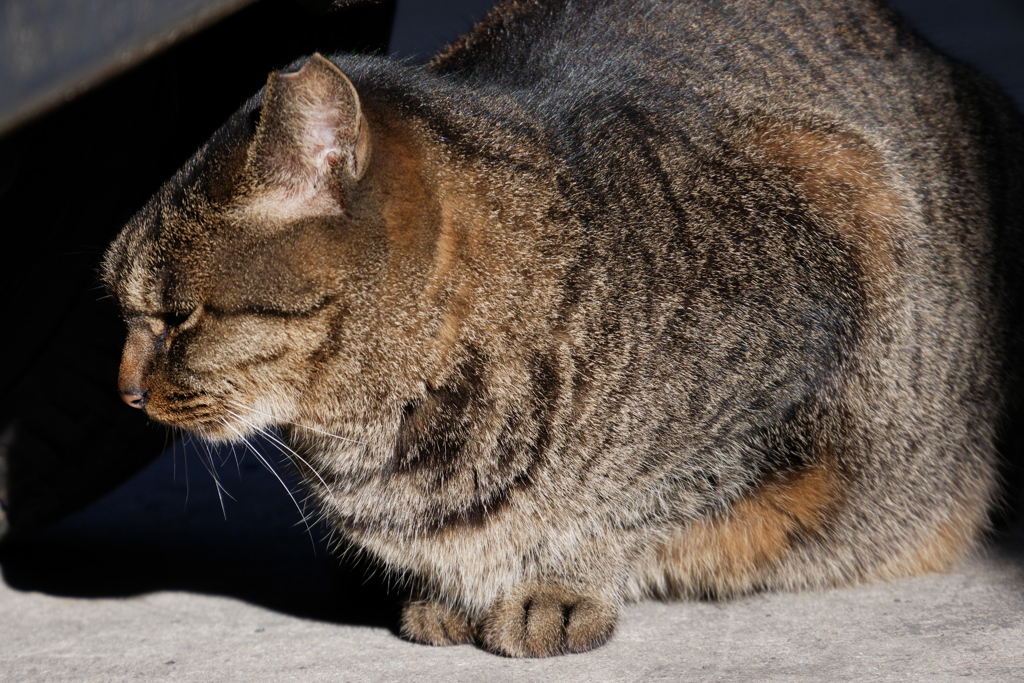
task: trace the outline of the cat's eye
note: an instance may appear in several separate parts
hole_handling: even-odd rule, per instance
[[[203,307],[199,306],[190,310],[182,311],[173,311],[164,314],[163,319],[168,329],[173,332],[185,330],[194,325]]]
[[[169,328],[178,328],[187,320],[191,313],[170,313],[165,316],[165,322]]]

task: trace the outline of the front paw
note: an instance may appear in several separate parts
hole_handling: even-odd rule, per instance
[[[614,629],[618,611],[614,605],[549,584],[536,584],[519,587],[497,600],[481,620],[479,634],[485,648],[500,654],[521,657],[538,657],[582,652],[598,647],[607,641]]]
[[[474,632],[470,622],[464,613],[448,608],[437,602],[429,600],[410,600],[403,604],[400,627],[401,636],[413,641],[433,645],[454,645],[473,642]]]

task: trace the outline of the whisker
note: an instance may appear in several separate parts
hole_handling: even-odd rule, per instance
[[[190,494],[190,482],[188,470],[188,459],[187,455],[188,449],[194,437],[190,433],[186,433],[186,439],[183,445],[183,455],[182,460],[185,473],[186,493],[183,509],[188,505]]]
[[[261,464],[274,476],[284,489],[298,512],[309,536],[315,555],[316,551],[316,544],[312,534],[312,530],[305,513],[299,504],[297,500],[288,486],[262,453],[257,449],[245,435],[236,428],[225,421],[221,423],[236,435],[243,445],[248,448]]]
[[[369,443],[364,442],[335,434],[299,423],[281,419],[276,416],[228,399],[226,402],[238,408],[269,417],[277,421],[337,439],[369,447]]]
[[[178,448],[180,444],[180,439],[174,437],[170,442],[171,455],[172,461],[172,481],[176,483],[177,481],[177,468]],[[164,452],[166,452],[168,448],[167,441],[169,437],[165,436]],[[169,430],[170,433],[173,430]]]
[[[232,442],[230,443],[231,455],[235,461],[236,467],[236,471],[238,475],[239,479],[241,479],[241,470],[240,459],[235,447],[236,443]]]
[[[284,442],[269,432],[261,429],[260,432],[277,447],[280,452],[288,457],[293,457],[297,459],[312,472],[323,486],[329,496],[334,500],[334,492],[320,473],[312,464]]]
[[[217,448],[217,452],[220,457],[219,467],[223,467],[227,464],[231,457],[231,453],[225,449]]]
[[[288,457],[294,457],[309,469],[317,478],[323,486],[326,492],[333,498],[333,492],[321,474],[302,456],[280,439],[266,429],[259,428],[242,416],[229,409],[225,409],[228,413],[257,431],[264,436],[273,444],[278,447],[279,451]]]
[[[227,519],[226,508],[223,495],[227,494],[230,499],[235,500],[226,489],[223,485],[217,472],[214,460],[212,448],[208,441],[202,440],[200,443],[205,451],[206,455],[206,459],[204,460],[201,451],[196,453],[200,461],[213,479],[224,519]]]

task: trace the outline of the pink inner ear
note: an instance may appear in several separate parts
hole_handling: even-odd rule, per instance
[[[335,100],[331,84],[318,77],[312,67],[308,63],[297,72],[280,76],[282,82],[288,82],[298,105],[295,110],[298,119],[297,142],[306,161],[319,175],[335,164],[342,154],[339,138],[340,129],[342,125],[342,115]]]
[[[307,152],[315,168],[321,171],[326,170],[327,166],[334,166],[343,154],[338,140],[340,124],[338,113],[327,103],[321,101],[312,106],[306,113],[306,119],[303,124],[306,131]]]
[[[296,73],[273,74],[268,81],[268,93],[258,133],[259,144],[253,148],[253,164],[259,179],[259,190],[246,203],[244,210],[275,217],[292,218],[317,214],[336,214],[342,211],[340,199],[334,195],[329,182],[339,165],[348,160],[355,166],[361,119],[358,97],[344,74],[320,56],[316,55]]]

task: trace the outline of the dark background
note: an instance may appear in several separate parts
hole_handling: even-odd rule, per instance
[[[0,217],[9,241],[0,255],[0,318],[3,322],[4,359],[0,371],[0,519],[14,533],[40,525],[89,501],[142,465],[166,444],[163,430],[149,427],[143,417],[122,411],[112,390],[123,331],[112,305],[98,286],[97,269],[103,250],[119,228],[226,117],[265,82],[267,72],[311,50],[384,50],[389,36],[393,2],[333,13],[314,13],[291,1],[257,2],[81,96],[0,138]]]
[[[3,577],[15,588],[75,596],[128,595],[159,589],[183,589],[236,596],[291,613],[352,623],[392,623],[392,614],[362,607],[382,604],[384,587],[376,577],[366,580],[358,563],[341,566],[328,553],[325,528],[314,523],[307,529],[284,487],[249,454],[177,444],[124,486],[84,510],[38,532],[51,519],[82,506],[146,465],[169,445],[166,433],[120,403],[114,386],[123,331],[114,308],[98,287],[97,266],[105,247],[121,226],[233,110],[262,85],[268,72],[314,51],[366,50],[423,60],[482,16],[489,0],[436,3],[408,0],[325,13],[325,3],[264,0],[247,7],[0,137],[0,221],[7,239],[0,253],[0,315],[4,354],[0,367],[0,501],[11,530],[2,559]],[[1024,7],[1012,0],[903,0],[897,3],[932,40],[993,75],[1024,104]],[[230,496],[219,496],[209,469],[214,469]]]

